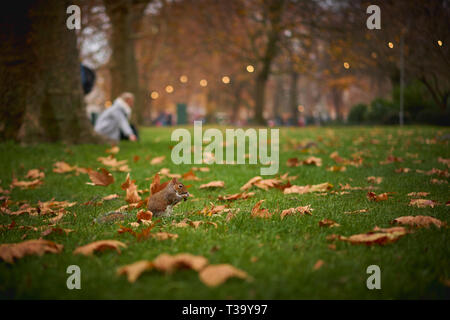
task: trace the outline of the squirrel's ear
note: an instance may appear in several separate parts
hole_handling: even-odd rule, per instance
[[[175,184],[179,181],[176,180],[178,179],[174,177],[174,179],[173,177],[171,181],[174,185]]]

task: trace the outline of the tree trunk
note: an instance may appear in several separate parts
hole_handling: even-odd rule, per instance
[[[94,132],[86,115],[80,77],[80,66],[76,42],[75,30],[69,30],[66,26],[67,13],[66,9],[71,3],[67,1],[57,1],[31,1],[14,2],[6,10],[1,10],[0,19],[0,140],[14,140],[26,143],[34,143],[43,141],[73,143],[100,142],[104,140]]]
[[[331,90],[332,99],[335,111],[336,116],[336,120],[341,121],[343,120],[342,109],[342,91],[341,89],[337,87],[333,87]]]
[[[266,84],[271,71],[272,63],[278,52],[278,43],[281,30],[280,26],[284,5],[284,1],[278,0],[273,0],[269,6],[270,24],[271,28],[268,34],[268,39],[264,54],[261,60],[261,71],[258,73],[255,86],[255,113],[254,122],[265,126],[266,122],[263,116],[265,101]]]
[[[111,79],[111,92],[113,100],[125,91],[132,92],[135,96],[135,106],[132,115],[133,119],[139,123],[142,123],[142,115],[145,101],[139,86],[139,79],[137,65],[135,54],[135,47],[133,37],[133,3],[130,1],[104,0],[105,9],[111,23],[112,33],[110,41],[110,45],[112,50],[112,54],[110,63]]]
[[[290,97],[289,101],[291,112],[292,121],[292,125],[297,126],[298,124],[298,99],[297,101],[298,95],[298,79],[299,75],[296,71],[292,71],[291,74],[290,92],[289,93]]]

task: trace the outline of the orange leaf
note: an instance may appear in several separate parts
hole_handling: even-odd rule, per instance
[[[181,268],[185,268],[192,269],[196,271],[200,271],[202,269],[208,264],[208,260],[202,256],[197,256],[190,254],[186,253],[182,253],[174,255],[174,256],[164,253],[156,257],[153,261],[154,267],[160,271],[171,273],[175,270]]]
[[[199,277],[202,282],[208,286],[215,287],[223,283],[231,277],[235,277],[243,279],[249,278],[247,273],[228,264],[219,264],[217,265],[210,265],[205,268],[199,273]]]
[[[151,261],[141,260],[143,261],[138,261],[132,264],[126,265],[122,267],[117,269],[117,274],[119,275],[126,274],[127,278],[130,283],[134,283],[144,271],[150,270],[154,267]]]
[[[14,263],[14,259],[19,259],[27,255],[37,255],[41,256],[45,253],[60,253],[64,246],[47,240],[38,239],[36,240],[30,240],[18,243],[0,244],[0,259],[1,259],[8,263]]]
[[[103,168],[100,168],[100,172],[92,170],[93,169],[88,169],[88,173],[90,180],[91,178],[92,183],[88,183],[86,184],[101,186],[107,186],[113,183],[114,182],[114,178],[110,172]]]
[[[123,243],[119,241],[115,240],[99,240],[101,241],[96,241],[83,246],[77,247],[73,252],[73,254],[80,254],[87,255],[85,256],[91,255],[96,251],[103,251],[109,249],[113,249],[117,251],[120,255],[120,248],[126,248],[127,246]]]

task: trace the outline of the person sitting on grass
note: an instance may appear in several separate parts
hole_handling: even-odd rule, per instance
[[[124,92],[115,100],[112,106],[101,113],[96,122],[94,129],[97,132],[109,138],[117,141],[121,139],[127,139],[133,141],[137,141],[137,132],[133,125],[130,124],[129,121],[134,103],[134,95],[128,92]]]

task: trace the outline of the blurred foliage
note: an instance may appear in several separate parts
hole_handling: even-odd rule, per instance
[[[440,109],[433,101],[424,85],[419,81],[416,80],[411,82],[405,87],[404,94],[404,116],[405,124],[423,124],[446,125],[450,125],[450,108],[448,107],[444,110]],[[393,94],[392,101],[381,98],[377,98],[372,101],[369,106],[361,103],[353,106],[349,113],[347,121],[350,124],[397,124],[399,120],[400,90],[399,85],[395,85],[393,89]]]

